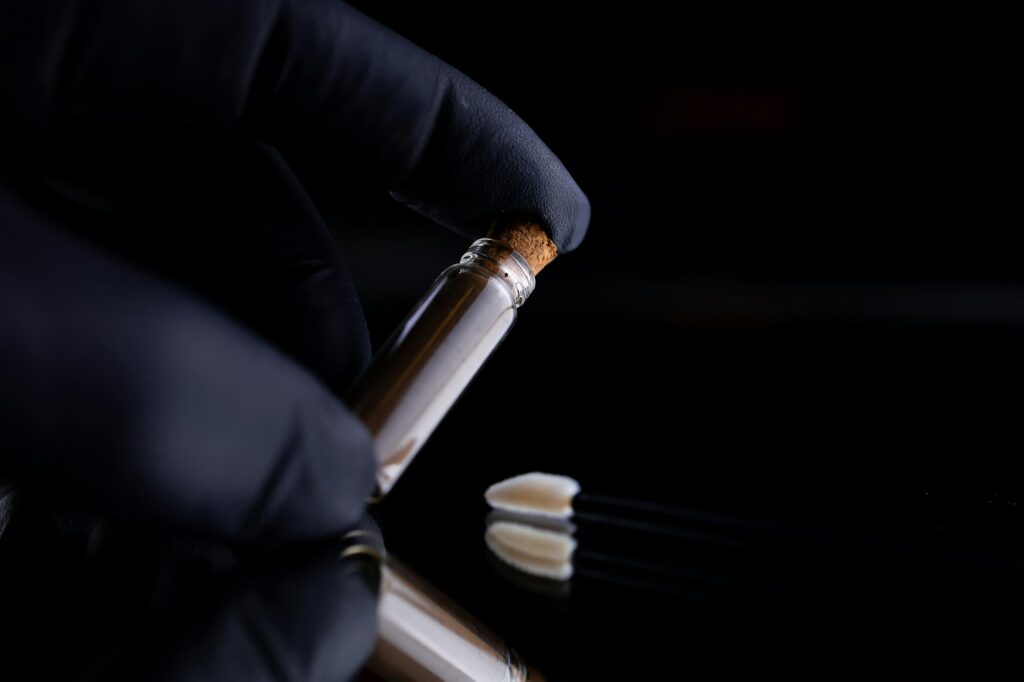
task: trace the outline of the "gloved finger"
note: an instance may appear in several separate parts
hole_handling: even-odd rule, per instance
[[[369,336],[359,299],[337,244],[309,196],[280,153],[268,145],[257,142],[221,139],[207,140],[158,163],[138,156],[104,170],[106,177],[95,183],[96,166],[86,160],[104,152],[101,146],[83,155],[81,167],[66,161],[60,170],[47,169],[41,199],[50,204],[62,201],[69,206],[63,216],[65,224],[78,226],[92,241],[201,295],[303,364],[340,395],[370,360]]]
[[[371,439],[362,424],[311,374],[210,307],[71,238],[10,191],[0,192],[0,358],[0,434],[0,476],[43,486],[92,509],[239,541],[312,538],[339,531],[359,518],[374,479]]]
[[[62,222],[105,248],[195,291],[302,363],[340,395],[370,360],[369,337],[359,299],[337,244],[306,191],[279,152],[266,144],[231,138],[195,139],[174,153],[156,154],[159,144],[119,147],[112,138],[95,135],[75,141],[73,155],[47,165],[38,182],[40,201],[62,206]],[[101,157],[108,160],[104,165],[94,161]]]
[[[302,186],[278,151],[262,143],[221,144],[175,167],[176,176],[190,180],[164,185],[183,199],[153,224],[175,244],[161,255],[166,265],[168,254],[178,254],[175,279],[189,284],[298,361],[340,396],[370,361],[369,334],[357,292],[335,240]],[[179,228],[187,222],[191,239],[182,242]]]
[[[589,219],[589,202],[565,168],[533,131],[500,101],[454,69],[337,0],[200,0],[76,3],[69,0],[28,0],[14,5],[2,23],[18,28],[0,47],[0,85],[14,103],[0,129],[11,131],[7,154],[30,155],[61,129],[80,134],[98,123],[126,129],[221,132],[242,130],[285,151],[319,160],[319,168],[359,168],[417,210],[468,235],[477,235],[499,214],[520,214],[537,220],[550,232],[560,251],[572,250],[582,241]]]

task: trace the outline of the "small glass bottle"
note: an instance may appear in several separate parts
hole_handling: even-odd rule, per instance
[[[363,571],[365,576],[377,585],[377,643],[359,680],[426,680],[440,682],[450,680],[502,680],[508,682],[543,682],[543,677],[525,664],[518,654],[499,637],[449,597],[419,576],[388,552],[376,524],[365,519],[361,527],[347,533],[342,540],[339,555],[346,566]]]
[[[547,236],[534,225],[531,239],[547,239],[549,257],[536,259],[537,250],[521,239],[487,238],[475,240],[458,263],[447,268],[375,356],[372,363],[347,396],[352,407],[373,434],[378,462],[377,498],[388,492],[461,393],[508,332],[516,318],[517,311],[535,288],[534,272],[544,266],[556,253]],[[528,254],[530,261],[517,251],[513,244]]]

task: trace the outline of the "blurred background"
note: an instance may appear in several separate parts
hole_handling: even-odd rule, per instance
[[[999,45],[933,14],[843,10],[636,2],[604,9],[525,2],[502,6],[446,0],[438,3],[356,2],[365,11],[463,70],[514,108],[558,154],[593,201],[593,220],[587,242],[545,271],[511,335],[379,511],[391,549],[503,634],[554,680],[592,676],[759,666],[836,674],[858,670],[909,679],[942,669],[964,651],[964,635],[998,629],[1003,617],[1020,613],[1019,349],[1024,331],[1024,287],[1015,230],[1000,207],[1011,189],[994,162],[1006,146],[1006,90],[997,79]],[[673,567],[668,591],[644,583],[616,584],[578,574],[567,597],[530,596],[496,574],[483,545],[482,490],[497,479],[535,468],[576,476],[586,490],[812,528],[809,555],[785,565],[756,554],[725,554],[706,544],[637,540],[636,554]],[[336,221],[378,346],[433,279],[466,245],[381,196]],[[782,593],[764,612],[730,579],[765,578]],[[607,539],[584,523],[579,532],[581,552]]]

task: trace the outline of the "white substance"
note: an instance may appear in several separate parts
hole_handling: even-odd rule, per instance
[[[490,486],[485,493],[485,498],[492,507],[509,511],[560,518],[568,518],[573,514],[572,500],[580,491],[580,484],[575,480],[566,476],[536,472],[532,472],[507,479]]]
[[[576,541],[569,535],[506,521],[498,521],[488,526],[485,535],[485,542],[498,558],[517,569],[533,575],[558,580],[568,580],[573,572],[572,557],[577,545]]]

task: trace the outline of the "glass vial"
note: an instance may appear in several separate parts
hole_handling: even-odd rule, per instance
[[[524,682],[543,679],[536,673],[531,671],[517,653],[501,639],[445,595],[413,573],[391,556],[382,564],[378,608],[378,641],[367,667],[384,680],[435,682],[491,680],[507,682]]]
[[[354,386],[348,397],[353,409],[373,434],[378,462],[378,498],[388,492],[473,377],[506,335],[516,318],[517,311],[534,289],[535,277],[527,261],[509,245],[496,239],[483,238],[475,241],[457,264],[446,269],[376,355],[370,366]]]

